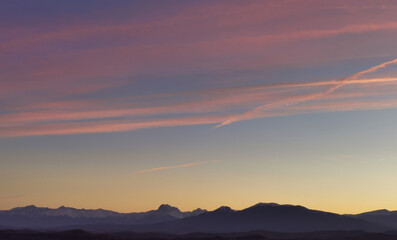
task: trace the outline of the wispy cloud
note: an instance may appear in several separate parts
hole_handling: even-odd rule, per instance
[[[350,109],[377,109],[394,106],[396,76],[391,75],[368,79],[357,79],[364,75],[394,64],[397,60],[389,61],[350,76],[341,81],[324,75],[317,79],[304,80],[299,76],[286,83],[278,83],[283,78],[300,67],[315,64],[314,68],[334,60],[384,58],[396,54],[393,42],[397,32],[397,23],[395,17],[396,4],[348,3],[289,3],[254,1],[248,3],[229,2],[189,4],[182,4],[172,11],[165,11],[156,18],[143,18],[126,16],[114,21],[101,17],[79,16],[78,24],[66,21],[33,25],[28,28],[21,23],[0,29],[0,49],[4,57],[0,58],[2,85],[0,89],[0,137],[12,137],[117,132],[148,128],[211,124],[221,126],[235,122],[257,118],[291,115],[317,111],[322,112]],[[265,76],[276,76],[271,85]],[[275,74],[281,67],[286,69],[283,75]],[[203,89],[196,92],[198,79]],[[41,22],[45,18],[39,17],[35,20]],[[134,2],[127,6],[134,9]],[[338,12],[337,17],[332,15],[333,11]],[[348,67],[341,64],[343,71]],[[118,15],[118,9],[111,13]],[[325,11],[331,14],[317,14]]]
[[[201,94],[210,94],[214,96],[207,99],[189,100],[185,102],[180,102],[144,107],[130,107],[129,104],[121,103],[119,105],[115,102],[107,107],[105,107],[103,101],[73,101],[48,104],[34,104],[25,106],[25,111],[0,115],[0,126],[12,126],[44,122],[98,119],[121,117],[142,116],[153,116],[165,114],[196,113],[204,113],[219,112],[223,110],[232,109],[240,106],[249,105],[263,101],[277,101],[257,108],[251,111],[253,112],[262,111],[294,104],[323,96],[331,91],[310,94],[298,97],[285,97],[277,94],[294,88],[296,89],[320,86],[331,86],[330,90],[335,90],[335,87],[340,87],[341,82],[336,80],[331,81],[277,84],[261,85],[246,87],[200,91]],[[343,83],[344,85],[359,84],[371,84],[397,82],[397,78],[376,78],[372,79],[351,80]],[[183,97],[184,93],[176,93],[168,97]],[[265,91],[273,89],[272,93]],[[251,114],[249,111],[246,116]],[[278,92],[274,90],[278,88]]]
[[[239,115],[235,116],[224,121],[215,127],[216,128],[233,123],[239,121],[247,120],[264,116],[265,111],[271,110],[277,108],[281,108],[297,104],[316,99],[323,96],[330,94],[349,83],[360,83],[360,81],[355,80],[365,74],[371,73],[388,66],[397,63],[397,57],[396,59],[382,63],[367,69],[353,74],[343,79],[338,81],[333,81],[336,85],[328,87],[326,90],[311,94],[306,94],[295,97],[290,97],[274,102],[259,106],[251,110]],[[382,81],[383,80],[377,79],[372,82]],[[365,79],[362,83],[366,83]],[[315,82],[311,84],[316,84]]]
[[[166,166],[149,169],[138,171],[137,171],[132,174],[139,174],[151,172],[157,171],[161,171],[170,169],[181,168],[191,167],[201,165],[212,163],[209,161],[202,161],[200,162],[196,162],[184,164],[171,166]],[[212,161],[215,162],[217,161]]]
[[[30,108],[0,116],[0,137],[13,137],[47,135],[57,135],[130,131],[148,128],[228,123],[257,118],[294,115],[315,112],[320,112],[392,108],[396,106],[395,95],[397,88],[397,78],[376,78],[346,81],[344,90],[336,93],[326,93],[323,88],[331,89],[341,83],[336,80],[323,82],[264,85],[236,88],[209,90],[205,92],[201,91],[197,97],[196,93],[167,95],[166,102],[162,97],[157,105],[141,107],[136,107],[124,102],[115,102],[106,106],[99,101],[75,102],[66,102],[54,103],[55,107],[44,105],[34,105]],[[256,109],[239,113],[252,107]],[[186,99],[182,103],[181,99]],[[150,97],[148,100],[153,101]],[[306,93],[309,89],[310,93]]]

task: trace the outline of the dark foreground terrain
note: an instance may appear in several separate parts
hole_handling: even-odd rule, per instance
[[[239,240],[308,240],[397,240],[397,233],[393,232],[377,233],[370,233],[362,231],[342,231],[322,232],[300,233],[282,233],[259,231],[255,231],[242,233],[216,234],[194,233],[183,235],[179,235],[156,233],[144,233],[124,232],[116,233],[96,234],[80,230],[73,230],[57,232],[43,232],[27,230],[0,230],[0,240],[134,240],[183,240],[187,239],[192,240],[200,240],[204,239],[209,240],[220,240],[224,239]]]

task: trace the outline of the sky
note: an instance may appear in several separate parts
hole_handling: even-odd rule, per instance
[[[300,1],[171,0],[167,1],[41,0],[1,0],[0,9],[0,209],[31,205],[50,207],[102,208],[123,212],[148,211],[165,202],[188,211],[199,207],[211,210],[226,205],[236,209],[243,209],[259,202],[301,205],[314,209],[343,213],[356,213],[378,209],[397,210],[397,127],[397,2],[392,0]]]

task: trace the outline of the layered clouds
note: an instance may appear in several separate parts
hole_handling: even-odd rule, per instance
[[[9,17],[10,26],[2,25],[2,36],[0,40],[2,86],[0,90],[0,138],[14,137],[132,131],[147,128],[194,125],[224,126],[233,122],[258,118],[333,111],[369,110],[396,107],[396,91],[397,76],[393,70],[397,53],[394,46],[397,35],[396,5],[388,1],[377,4],[371,1],[349,1],[321,4],[317,2],[251,1],[245,3],[232,1],[204,2],[165,5],[162,10],[149,4],[138,3],[124,6],[124,10],[112,8],[104,15],[96,8],[86,16],[77,14],[78,22],[60,18],[52,22],[50,18],[29,14],[25,20],[32,18],[29,28],[18,22],[18,14]],[[340,72],[319,72],[317,68],[329,65],[340,67]],[[279,73],[287,72],[304,67],[308,78],[296,74],[284,75]],[[144,8],[151,17],[136,14],[127,14],[129,9]],[[67,16],[67,11],[55,7],[54,12]],[[354,69],[350,69],[349,62],[354,62]]]

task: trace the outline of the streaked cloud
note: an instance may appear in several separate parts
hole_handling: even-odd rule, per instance
[[[243,120],[247,120],[263,116],[264,112],[271,110],[275,108],[281,108],[287,106],[293,105],[316,99],[326,95],[330,94],[349,83],[354,83],[361,82],[356,80],[356,79],[365,74],[371,73],[388,66],[397,63],[397,57],[396,59],[382,63],[365,70],[359,72],[335,82],[334,86],[331,86],[325,90],[315,93],[310,94],[306,94],[295,97],[288,97],[279,101],[274,102],[269,104],[259,106],[255,108],[240,115],[234,116],[230,118],[215,127],[220,127],[235,122]],[[374,79],[370,82],[380,82],[385,81],[380,79]]]
[[[130,107],[132,103],[126,102],[122,99],[107,106],[100,102],[92,101],[82,102],[78,104],[74,102],[61,102],[48,105],[44,104],[34,105],[27,111],[4,114],[0,118],[0,136],[5,137],[73,134],[129,131],[148,128],[213,124],[219,124],[223,125],[238,121],[267,117],[283,116],[315,112],[378,109],[395,107],[394,95],[397,88],[397,78],[376,78],[372,79],[351,80],[343,83],[345,87],[351,85],[355,86],[336,93],[329,90],[340,86],[340,81],[311,82],[286,84],[265,85],[237,88],[209,90],[206,92],[200,91],[199,95],[206,95],[205,100],[195,94],[176,93],[160,99],[158,105],[142,107]],[[256,107],[244,113],[238,113],[250,107]],[[58,106],[53,110],[51,106]],[[181,98],[186,100],[180,103]],[[264,101],[267,105],[261,105]],[[169,103],[164,105],[164,101]],[[308,91],[312,93],[303,93]],[[153,101],[150,97],[148,100]]]
[[[212,124],[219,127],[234,122],[258,118],[350,109],[380,109],[394,106],[396,73],[361,79],[363,75],[394,65],[397,60],[388,61],[340,80],[336,79],[338,75],[304,78],[292,75],[285,78],[266,73],[282,67],[287,72],[305,66],[326,65],[336,61],[354,61],[351,59],[385,59],[396,54],[393,40],[397,37],[397,22],[395,18],[396,4],[385,3],[381,6],[368,2],[351,2],[322,4],[303,2],[292,7],[278,2],[251,1],[243,4],[238,2],[201,3],[194,6],[182,4],[172,15],[165,13],[155,18],[124,17],[120,20],[112,21],[98,18],[94,21],[74,23],[61,21],[47,28],[40,24],[33,25],[28,29],[23,25],[3,28],[0,40],[0,48],[4,57],[0,58],[2,85],[0,89],[0,137],[13,137],[130,131],[148,128]],[[317,14],[326,10],[331,15]],[[344,62],[340,68],[348,67]]]

